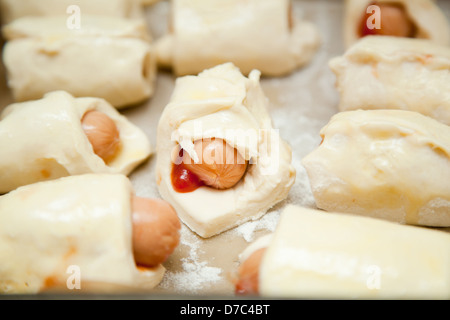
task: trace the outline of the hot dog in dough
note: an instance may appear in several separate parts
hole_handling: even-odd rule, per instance
[[[423,39],[427,39],[435,43],[442,45],[448,45],[450,40],[450,27],[446,17],[434,0],[346,0],[345,4],[344,27],[344,38],[345,44],[348,48],[355,43],[363,36],[377,34]]]
[[[327,213],[322,211],[290,205],[282,211],[278,225],[274,233],[256,240],[241,254],[241,259],[248,259],[257,248],[266,247],[259,266],[259,296],[278,298],[362,299],[450,299],[450,235],[445,232],[413,226],[407,226],[382,220],[339,213]]]
[[[73,285],[78,282],[80,290],[134,290],[151,289],[158,285],[166,271],[162,264],[149,268],[137,266],[133,255],[132,238],[132,216],[131,199],[133,192],[131,182],[122,174],[87,174],[57,179],[25,186],[0,197],[0,256],[2,262],[0,266],[0,293],[23,293],[34,294],[55,286],[67,292],[75,291]]]
[[[103,98],[117,108],[128,107],[142,102],[153,96],[156,73],[156,58],[149,34],[143,21],[113,17],[95,16],[84,14],[81,29],[67,28],[65,16],[37,17],[26,17],[16,20],[3,28],[7,41],[4,48],[3,59],[7,73],[8,84],[16,101],[24,101],[42,98],[45,93],[57,90],[64,90],[78,97],[89,96]]]
[[[323,140],[320,146],[303,158],[302,162],[308,174],[312,191],[318,207],[325,210],[351,213],[385,219],[408,224],[441,227],[450,227],[450,127],[417,112],[397,110],[360,110],[337,113],[320,132]]]
[[[318,32],[314,25],[300,20],[293,16],[291,11],[291,2],[287,0],[253,0],[249,1],[231,0],[221,0],[217,1],[201,0],[190,1],[176,0],[171,2],[170,32],[157,41],[156,45],[158,54],[159,65],[171,68],[176,75],[197,74],[205,69],[210,68],[222,63],[233,62],[246,76],[254,69],[260,70],[263,75],[277,76],[289,73],[310,61],[317,49],[320,42]]]
[[[360,40],[343,55],[330,59],[329,66],[337,78],[336,86],[340,95],[339,110],[342,111],[360,109],[399,109],[416,111],[431,117],[450,126],[450,47],[438,45],[426,40],[379,36],[371,36]]]
[[[231,62],[204,71],[197,76],[186,76],[177,79],[175,88],[169,103],[165,108],[159,122],[157,134],[157,153],[156,174],[158,186],[161,196],[175,208],[183,222],[196,233],[203,237],[210,237],[250,220],[259,218],[274,205],[286,198],[295,180],[296,172],[291,163],[291,149],[272,126],[271,120],[267,111],[268,102],[259,84],[260,73],[256,70],[250,73],[249,77],[244,77]],[[202,164],[202,152],[206,159],[205,150],[197,149],[197,141],[203,141],[206,145],[211,138],[221,141],[219,147],[225,141],[230,154],[238,154],[247,165],[242,177],[233,186],[220,189],[206,185],[181,193],[173,182],[174,176],[178,175],[178,165],[185,163],[180,157],[180,150],[189,155],[192,161]],[[188,170],[175,179],[182,180],[183,184],[190,184],[193,179]],[[214,165],[204,160],[204,163]]]
[[[151,155],[153,151],[147,137],[143,131],[133,124],[103,99],[95,98],[76,98],[63,91],[48,93],[43,99],[13,104],[5,108],[2,114],[0,124],[0,193],[8,192],[20,186],[43,180],[54,179],[64,176],[88,173],[117,173],[128,174]],[[118,152],[112,160],[107,163],[96,155],[82,127],[81,120],[86,113],[92,110],[101,111],[112,119],[119,131],[121,146]]]

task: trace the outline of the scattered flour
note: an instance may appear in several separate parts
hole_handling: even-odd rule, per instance
[[[222,268],[210,267],[206,261],[201,261],[199,255],[199,250],[201,247],[201,240],[191,233],[186,226],[183,225],[181,231],[181,244],[190,248],[186,257],[181,258],[180,262],[181,262],[182,271],[172,271],[168,270],[160,286],[165,289],[172,288],[178,293],[184,294],[187,293],[194,294],[199,292],[203,289],[205,285],[222,280]]]

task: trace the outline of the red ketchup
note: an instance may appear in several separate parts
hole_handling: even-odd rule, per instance
[[[171,179],[174,190],[180,193],[186,193],[191,192],[204,185],[197,175],[187,169],[183,162],[179,164],[173,164],[171,175]],[[179,155],[181,160],[183,156],[183,150],[180,151]]]

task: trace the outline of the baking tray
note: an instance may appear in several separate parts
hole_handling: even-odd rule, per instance
[[[233,278],[238,266],[238,256],[249,243],[263,235],[274,231],[281,211],[288,204],[315,208],[315,204],[305,170],[301,164],[301,159],[319,145],[320,141],[319,131],[337,111],[339,97],[335,87],[335,77],[328,66],[329,59],[345,52],[342,33],[344,2],[337,0],[293,0],[293,11],[306,20],[314,23],[319,30],[321,38],[321,46],[309,64],[287,76],[282,77],[262,78],[261,85],[270,102],[269,111],[275,128],[279,129],[280,135],[292,146],[292,162],[297,172],[296,180],[287,199],[270,209],[261,219],[248,222],[240,226],[208,239],[201,238],[182,225],[180,245],[164,264],[167,270],[161,284],[150,292],[137,292],[138,296],[144,295],[148,298],[182,298],[210,299],[215,297],[235,299],[234,292]],[[145,131],[153,146],[156,146],[156,130],[161,113],[169,101],[177,78],[169,72],[160,70],[156,80],[155,94],[147,102],[121,111],[132,122]],[[156,154],[129,175],[138,196],[160,198],[156,184],[155,173]],[[167,32],[169,5],[168,1],[162,1],[146,8],[145,13],[149,30],[155,39]],[[4,67],[2,64],[0,72],[0,111],[14,101],[7,87]],[[438,4],[450,20],[450,1],[440,0]],[[117,292],[121,298],[135,298],[134,293]],[[439,228],[445,232],[450,232],[450,228]]]

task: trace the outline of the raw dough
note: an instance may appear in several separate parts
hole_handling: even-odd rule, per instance
[[[319,147],[303,158],[302,162],[307,171],[314,197],[319,208],[329,211],[345,212],[385,219],[408,224],[441,227],[450,227],[450,127],[417,112],[397,110],[360,110],[337,113],[320,132],[323,141]]]
[[[365,299],[450,299],[450,235],[444,232],[411,226],[406,226],[391,222],[365,217],[335,213],[329,213],[293,205],[288,205],[281,214],[279,223],[268,245],[260,266],[260,277],[259,290],[261,296],[278,298]]]
[[[140,4],[141,0],[66,0],[0,0],[0,9],[2,21],[5,25],[19,18],[26,16],[39,16],[66,15],[66,19],[75,12],[71,9],[75,4],[79,9],[80,15],[90,14],[126,18],[143,18],[143,13]]]
[[[156,61],[156,54],[144,21],[112,17],[92,16],[85,14],[82,20],[82,27],[78,29],[67,28],[65,16],[37,17],[27,17],[19,19],[4,27],[4,34],[7,41],[4,47],[3,59],[7,72],[8,84],[16,101],[39,99],[47,92],[58,90],[64,90],[78,97],[89,96],[103,98],[119,109],[135,105],[144,101],[153,95],[157,68]]]
[[[166,269],[161,265],[154,268],[137,268],[133,255],[132,242],[131,197],[133,191],[130,181],[122,174],[86,174],[33,184],[19,188],[0,198],[0,256],[2,262],[0,266],[0,292],[9,294],[22,293],[34,294],[54,285],[65,292],[77,292],[72,286],[78,283],[80,291],[94,287],[96,292],[106,290],[116,293],[124,290],[153,289],[162,279]]]
[[[1,116],[0,127],[0,193],[8,192],[20,186],[43,180],[55,179],[63,176],[87,173],[121,173],[127,175],[151,155],[153,151],[148,138],[143,131],[132,123],[104,100],[97,98],[75,98],[63,91],[46,94],[44,98],[39,100],[13,104],[5,108]],[[107,164],[95,154],[92,147],[81,126],[81,119],[88,110],[98,110],[109,116],[116,124],[119,130],[122,147],[114,159]]]
[[[416,111],[449,125],[450,125],[450,47],[435,44],[427,40],[380,36],[370,36],[361,40],[349,49],[344,55],[331,59],[329,64],[337,79],[336,86],[340,94],[339,111],[362,109],[399,109]]]
[[[169,33],[156,42],[159,64],[164,67],[171,67],[175,75],[197,74],[205,69],[210,68],[222,63],[233,62],[246,76],[254,69],[258,69],[263,75],[276,76],[287,74],[309,62],[317,50],[320,42],[318,30],[313,24],[300,20],[295,16],[290,17],[290,8],[291,4],[289,0],[253,0],[249,1],[233,0],[197,0],[193,1],[175,0],[171,2],[171,17],[169,29]]]

